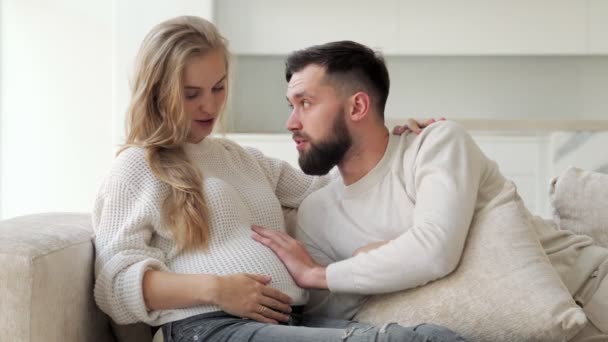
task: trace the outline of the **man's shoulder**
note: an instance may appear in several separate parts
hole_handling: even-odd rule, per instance
[[[470,135],[466,129],[460,124],[456,122],[452,121],[440,121],[432,124],[423,130],[419,137],[422,142],[433,142],[466,139],[470,138]]]
[[[439,150],[443,150],[446,146],[461,145],[459,144],[469,145],[473,144],[473,139],[467,130],[459,123],[452,121],[439,121],[425,128],[420,134],[413,137],[405,137],[400,140],[400,149],[403,153],[406,160],[412,160],[417,159],[422,155],[434,154]]]

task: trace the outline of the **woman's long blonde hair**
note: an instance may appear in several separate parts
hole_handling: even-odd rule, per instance
[[[184,150],[190,129],[192,119],[184,110],[183,74],[187,61],[194,56],[199,56],[218,49],[224,53],[227,72],[229,63],[229,54],[226,41],[219,33],[213,24],[199,17],[183,16],[162,22],[153,28],[143,41],[138,54],[132,86],[132,96],[127,115],[127,141],[118,153],[131,146],[138,146],[145,149],[147,161],[153,173],[162,181],[170,186],[170,192],[164,202],[162,212],[163,221],[171,230],[179,248],[188,249],[207,246],[210,234],[209,223],[209,214],[202,188],[203,177],[199,169],[192,165]]]

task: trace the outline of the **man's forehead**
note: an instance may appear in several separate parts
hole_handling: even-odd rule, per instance
[[[323,79],[325,75],[325,68],[319,65],[311,64],[299,71],[294,73],[291,78],[287,86],[287,93],[298,92],[298,90],[304,90],[307,86],[320,84]]]

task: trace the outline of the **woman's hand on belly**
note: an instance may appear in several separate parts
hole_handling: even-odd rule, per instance
[[[267,323],[276,324],[280,321],[285,323],[289,318],[288,314],[291,312],[291,298],[285,294],[278,290],[267,286],[271,281],[271,277],[259,275],[242,273],[223,276],[218,277],[217,286],[215,290],[214,301],[223,311],[235,316],[252,319],[260,322]]]

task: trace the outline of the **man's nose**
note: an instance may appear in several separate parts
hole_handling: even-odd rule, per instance
[[[287,121],[286,126],[288,130],[293,132],[294,131],[300,130],[302,129],[302,125],[300,119],[299,121],[299,116],[295,109],[290,113],[290,115]]]

